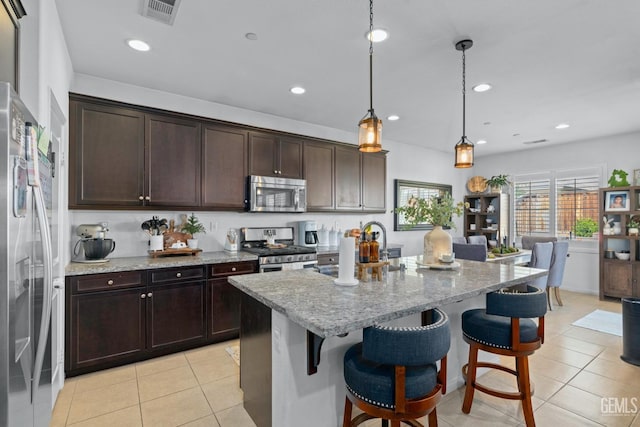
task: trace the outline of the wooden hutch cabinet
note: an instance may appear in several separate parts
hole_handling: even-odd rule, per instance
[[[485,235],[488,241],[491,240],[500,241],[506,237],[513,241],[508,235],[509,231],[509,195],[504,193],[490,193],[488,194],[482,194],[465,196],[465,202],[469,204],[469,208],[465,210],[464,219],[464,236]],[[509,245],[510,241],[505,243]]]
[[[599,192],[600,207],[599,246],[600,286],[600,298],[611,297],[615,298],[634,297],[640,297],[640,240],[637,234],[628,227],[632,221],[640,224],[640,186],[632,186],[628,187],[619,187],[601,188]],[[630,259],[619,259],[628,257]]]

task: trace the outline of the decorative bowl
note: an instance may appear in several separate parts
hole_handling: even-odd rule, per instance
[[[630,258],[630,253],[620,252],[615,252],[615,256],[620,260],[629,260]]]

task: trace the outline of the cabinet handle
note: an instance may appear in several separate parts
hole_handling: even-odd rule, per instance
[[[141,296],[141,299],[145,299],[146,298],[146,294],[141,294],[140,298]]]
[[[145,200],[144,199],[144,198],[141,194],[139,197],[140,202],[141,201]]]
[[[112,285],[114,284],[114,281],[110,279],[110,280],[107,281],[107,285],[111,286]]]
[[[335,258],[329,258],[330,263],[331,262],[334,262],[335,260]]]
[[[148,201],[150,200],[150,196],[145,196],[145,200]]]
[[[182,275],[179,271],[177,274],[176,272],[176,277],[178,278],[182,277]]]
[[[151,293],[153,292],[149,292],[147,295],[148,298],[151,298],[153,294]]]
[[[236,267],[232,267],[231,270],[233,272],[237,271],[236,270]]]
[[[274,175],[275,174],[278,174],[278,171],[277,170],[273,170]]]

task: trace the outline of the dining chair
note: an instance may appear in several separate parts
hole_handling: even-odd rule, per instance
[[[363,329],[363,341],[349,348],[344,357],[344,377],[346,385],[346,394],[343,427],[354,427],[369,419],[380,418],[385,426],[391,421],[391,427],[399,427],[401,422],[414,426],[423,426],[418,419],[428,415],[429,427],[437,426],[436,406],[446,392],[446,356],[450,346],[449,320],[447,314],[438,309],[432,309],[431,324],[419,327],[396,327],[374,326]],[[363,412],[351,420],[353,404]],[[441,362],[439,372],[436,364],[437,360]]]
[[[526,284],[524,289],[503,289],[486,295],[486,308],[467,310],[462,315],[463,338],[470,346],[468,363],[462,367],[462,374],[466,382],[462,411],[466,414],[470,413],[475,390],[500,398],[521,401],[526,427],[534,427],[535,423],[531,398],[532,393],[529,372],[528,356],[540,348],[544,340],[544,316],[546,312],[546,298],[543,290]],[[487,368],[496,369],[514,375],[517,380],[518,392],[507,392],[487,387],[476,381],[477,368]],[[478,350],[504,356],[511,356],[516,358],[515,369],[498,364],[478,361]],[[531,318],[538,318],[537,325]]]
[[[486,248],[487,246],[487,239],[485,235],[475,235],[471,236],[468,236],[468,243],[473,244],[484,244]]]
[[[533,245],[531,256],[531,259],[528,266],[530,267],[549,270],[553,251],[553,242],[546,242],[542,243],[538,242]],[[548,274],[534,279],[530,284],[545,291],[547,290]]]
[[[569,242],[565,241],[557,241],[553,243],[553,248],[547,281],[547,297],[549,310],[552,310],[550,293],[551,295],[551,288],[553,288],[556,301],[560,307],[563,305],[560,295],[559,289],[562,283],[566,261],[568,256]]]
[[[452,242],[455,243],[462,244],[466,244],[467,242],[467,238],[464,236],[455,236],[453,237],[452,238]]]
[[[464,259],[478,261],[486,261],[487,257],[487,248],[486,244],[461,244],[453,243],[452,248],[456,259]]]
[[[521,241],[523,249],[532,250],[535,243],[556,242],[557,238],[553,236],[523,236]]]

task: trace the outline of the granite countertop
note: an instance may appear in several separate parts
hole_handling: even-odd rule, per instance
[[[230,283],[267,306],[285,315],[292,321],[321,337],[335,336],[466,299],[508,286],[528,282],[533,279],[547,274],[546,270],[506,264],[457,260],[461,265],[460,269],[448,271],[417,268],[422,256],[400,258],[406,266],[406,271],[389,272],[382,282],[361,282],[356,286],[339,286],[334,284],[334,278],[307,269],[235,276],[229,278]]]
[[[149,256],[136,257],[108,258],[108,261],[103,263],[80,263],[72,262],[65,267],[65,276],[72,276],[105,273],[124,271],[153,269],[199,265],[214,264],[230,262],[249,261],[254,261],[258,259],[258,256],[241,251],[234,253],[223,251],[215,252],[203,252],[196,256],[173,256],[153,258]]]

